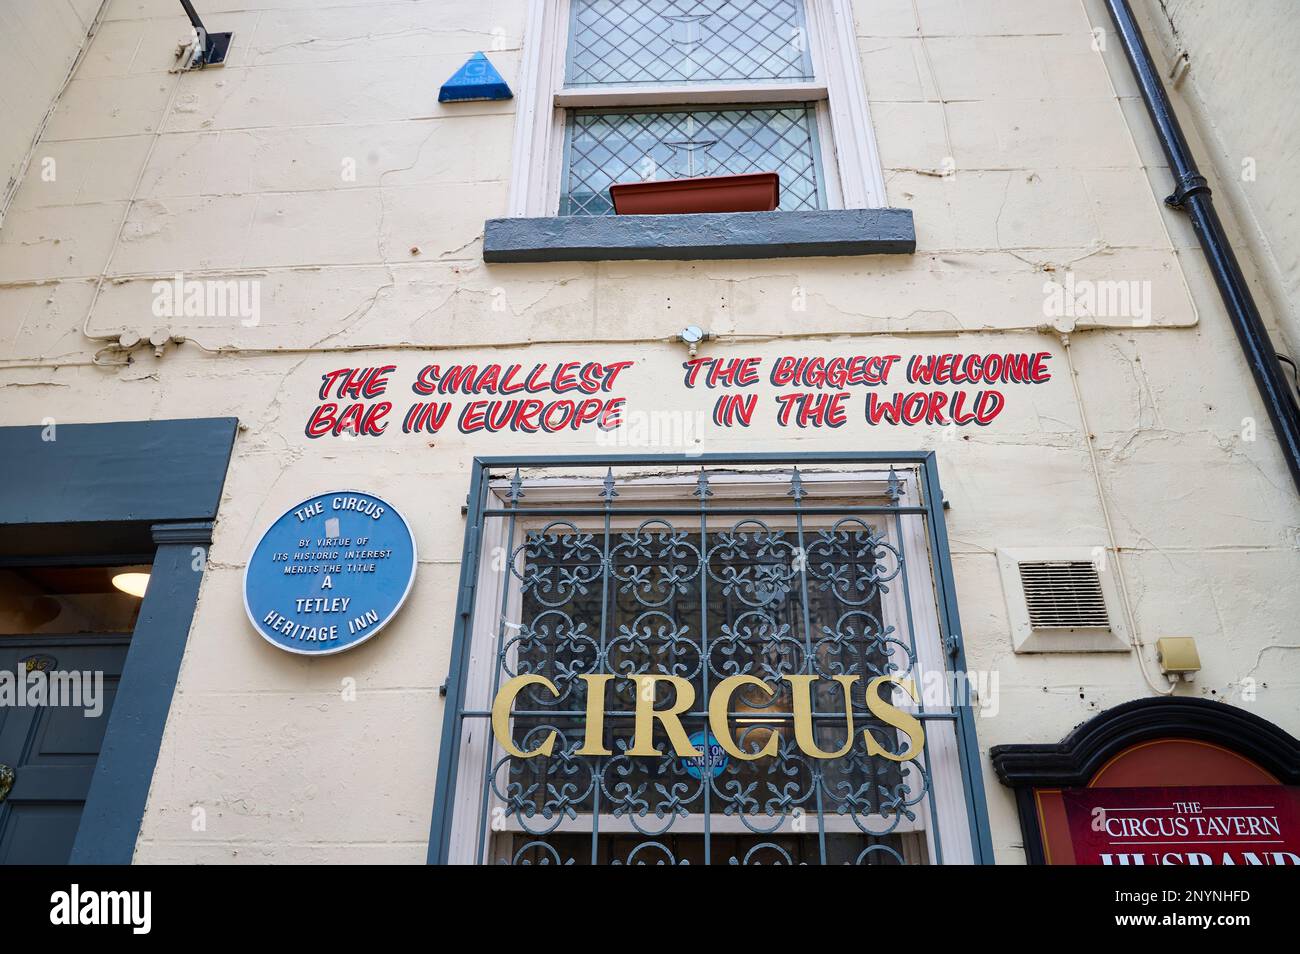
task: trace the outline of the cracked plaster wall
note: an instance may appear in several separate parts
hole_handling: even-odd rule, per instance
[[[1300,125],[1293,120],[1295,91],[1300,83],[1300,67],[1294,54],[1300,46],[1300,28],[1294,5],[1286,0],[1260,0],[1247,4],[1226,4],[1212,0],[1143,0],[1150,46],[1166,65],[1166,76],[1184,56],[1175,101],[1185,123],[1200,132],[1196,153],[1220,205],[1227,205],[1237,214],[1232,226],[1234,241],[1253,274],[1256,295],[1265,318],[1276,327],[1275,336],[1280,348],[1294,357],[1300,350],[1300,224],[1295,197],[1294,173],[1300,156]]]
[[[13,0],[0,5],[0,220],[2,224],[7,205],[22,178],[29,154],[79,53],[87,42],[88,34],[104,0]]]
[[[1169,178],[1119,50],[1093,51],[1090,30],[1109,23],[1095,0],[857,0],[859,46],[891,204],[915,210],[916,255],[789,261],[484,266],[479,250],[484,219],[504,214],[515,110],[522,101],[439,106],[436,88],[474,50],[504,45],[490,55],[516,90],[524,6],[519,0],[390,2],[206,0],[209,26],[236,33],[227,67],[178,77],[167,72],[180,21],[170,0],[114,0],[37,153],[60,157],[58,182],[24,181],[0,235],[0,406],[4,424],[230,415],[241,419],[211,556],[153,784],[137,861],[423,861],[428,832],[463,527],[460,512],[473,453],[598,453],[590,435],[404,436],[394,425],[382,439],[307,441],[302,430],[323,372],[339,366],[396,363],[400,382],[431,361],[634,359],[625,390],[631,408],[708,409],[707,396],[678,387],[683,348],[666,340],[688,322],[720,334],[704,355],[1050,350],[1053,382],[1009,390],[1007,412],[986,429],[867,428],[857,416],[840,430],[783,430],[767,422],[747,431],[705,430],[703,449],[938,450],[968,662],[1000,673],[1000,712],[979,720],[980,745],[1054,740],[1099,710],[1148,693],[1134,655],[1014,655],[994,548],[1107,543],[1087,446],[1094,445],[1141,636],[1195,635],[1205,670],[1178,692],[1231,701],[1297,732],[1300,505],[1187,222],[1160,206]],[[239,596],[244,562],[262,529],[293,502],[335,486],[360,486],[391,499],[412,521],[421,557],[417,584],[401,616],[373,643],[336,657],[306,660],[275,651],[250,631]],[[187,277],[261,281],[261,323],[249,328],[230,318],[176,318],[166,328],[190,340],[157,358],[144,347],[126,367],[91,367],[101,336],[154,331],[151,284],[182,270]],[[1077,279],[1150,281],[1152,323],[1109,318],[1070,339],[1090,432],[1084,433],[1059,336],[1043,332],[1043,282],[1071,270]],[[1023,861],[1013,800],[988,772],[986,783],[998,860]],[[357,701],[340,700],[343,678],[358,680]],[[206,831],[191,830],[192,807],[207,810]],[[340,179],[344,159],[356,160],[356,181]],[[1242,439],[1246,418],[1258,421],[1258,440]],[[1242,699],[1243,679],[1258,680],[1254,701]]]

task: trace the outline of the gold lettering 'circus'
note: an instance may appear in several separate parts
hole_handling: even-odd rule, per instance
[[[625,753],[630,756],[658,756],[663,754],[653,743],[654,722],[660,723],[677,757],[701,757],[702,753],[692,746],[679,718],[695,703],[695,688],[683,677],[664,675],[636,675],[621,677],[634,682],[636,693],[632,744]],[[911,760],[922,750],[925,740],[922,724],[910,713],[884,700],[879,688],[886,683],[901,688],[914,701],[918,701],[913,681],[891,676],[878,676],[867,682],[865,697],[868,710],[884,724],[906,735],[909,744],[901,752],[892,752],[882,746],[867,728],[862,733],[868,754],[897,762]],[[792,718],[796,742],[801,751],[815,759],[843,758],[852,748],[854,732],[850,692],[858,675],[837,675],[832,678],[842,687],[848,738],[841,750],[828,753],[816,744],[812,713],[812,675],[784,675],[792,690]],[[709,724],[713,736],[728,755],[744,762],[778,755],[778,739],[773,734],[759,751],[743,752],[734,739],[728,721],[732,694],[747,685],[774,696],[772,688],[756,676],[736,675],[720,681],[709,697]],[[512,677],[499,690],[492,706],[492,725],[497,741],[510,756],[523,759],[551,755],[557,733],[552,729],[544,741],[529,751],[520,750],[512,739],[510,729],[511,710],[516,696],[529,686],[539,685],[558,698],[560,690],[547,678],[535,674]],[[616,677],[610,674],[585,674],[578,677],[587,683],[586,729],[583,744],[574,754],[580,756],[605,756],[615,754],[604,746],[604,700],[607,683]],[[671,707],[654,709],[655,690],[660,682],[673,685],[676,694]]]

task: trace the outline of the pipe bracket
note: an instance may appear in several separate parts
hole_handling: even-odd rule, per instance
[[[1211,195],[1212,192],[1205,177],[1198,174],[1186,173],[1178,177],[1174,192],[1164,200],[1166,205],[1176,209],[1182,209],[1191,196],[1197,194]]]

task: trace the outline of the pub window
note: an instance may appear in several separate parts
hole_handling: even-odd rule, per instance
[[[779,173],[781,211],[883,206],[883,181],[867,110],[850,0],[533,0],[525,40],[524,91],[532,100],[518,111],[511,215],[612,215],[609,187],[617,183],[762,172]]]
[[[963,768],[962,702],[935,687],[947,684],[940,589],[930,557],[932,512],[916,469],[775,471],[743,465],[640,477],[634,470],[484,472],[481,508],[473,508],[464,622],[453,672],[431,857],[460,864],[913,864],[971,862],[974,809]],[[680,707],[681,736],[698,755],[679,753],[666,723],[650,720],[655,755],[634,753],[639,705],[659,711]],[[713,704],[722,681],[741,676],[721,711]],[[507,739],[493,733],[491,712],[504,693],[503,726]],[[746,759],[730,756],[718,738],[722,733]]]

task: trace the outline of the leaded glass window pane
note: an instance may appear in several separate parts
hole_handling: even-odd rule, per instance
[[[572,0],[567,86],[632,84],[804,80],[813,78],[801,0]]]
[[[606,215],[614,212],[608,191],[611,184],[700,176],[778,172],[781,185],[779,209],[788,211],[826,208],[826,203],[816,138],[815,110],[811,104],[726,109],[571,113],[568,124],[566,175],[560,210],[561,215]]]

